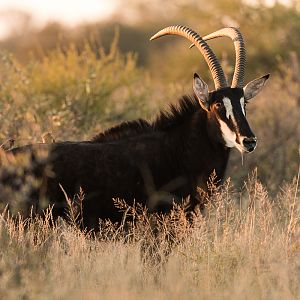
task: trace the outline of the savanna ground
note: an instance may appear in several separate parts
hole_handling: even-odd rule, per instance
[[[278,5],[267,7],[260,4],[256,7],[249,6],[240,1],[234,1],[239,11],[227,1],[212,1],[209,7],[199,6],[192,1],[187,6],[178,1],[183,7],[169,15],[158,15],[158,10],[150,11],[142,25],[121,25],[113,33],[114,24],[95,24],[79,28],[77,36],[71,31],[52,25],[40,31],[27,32],[18,38],[12,37],[2,43],[0,70],[0,113],[1,121],[0,142],[12,136],[18,145],[41,141],[42,132],[50,131],[57,140],[81,140],[90,138],[101,130],[121,121],[141,117],[150,118],[168,103],[176,101],[179,95],[191,92],[192,74],[200,68],[200,74],[211,84],[207,68],[196,51],[188,50],[188,43],[174,39],[162,41],[163,47],[145,43],[149,36],[163,26],[175,23],[186,24],[205,34],[224,26],[228,20],[239,24],[247,42],[248,60],[247,79],[251,80],[268,72],[272,72],[270,81],[262,93],[249,103],[247,117],[259,140],[258,147],[253,154],[243,156],[243,162],[237,151],[233,151],[227,174],[228,180],[218,188],[210,181],[212,195],[203,215],[196,212],[191,223],[187,221],[179,206],[170,215],[162,217],[148,216],[139,206],[131,208],[120,202],[118,206],[134,217],[134,223],[117,226],[108,222],[100,222],[100,232],[96,234],[79,230],[80,222],[70,207],[66,212],[67,219],[51,220],[51,209],[46,210],[43,217],[34,216],[24,219],[20,213],[24,208],[23,193],[16,193],[10,204],[10,212],[6,208],[7,199],[1,199],[0,236],[0,299],[25,299],[167,299],[300,299],[300,223],[299,166],[300,107],[299,50],[300,15],[297,3],[291,8]],[[231,74],[234,57],[230,43],[214,41],[212,45],[221,58],[226,72]],[[159,236],[153,237],[152,225],[156,218]],[[98,37],[96,33],[109,26],[111,31]],[[57,29],[66,39],[52,39]],[[253,27],[255,23],[261,30],[258,40]],[[103,47],[99,40],[104,43],[107,36],[111,38],[108,46]],[[173,247],[171,253],[165,258],[171,240]],[[199,23],[199,16],[203,16],[204,30]],[[145,260],[142,256],[141,247],[149,257]],[[217,17],[221,14],[228,16],[227,20]],[[166,7],[172,7],[172,2],[167,1]],[[152,50],[137,49],[138,45]],[[36,46],[37,37],[42,45]],[[17,160],[13,167],[19,169]],[[134,49],[138,54],[128,51]]]

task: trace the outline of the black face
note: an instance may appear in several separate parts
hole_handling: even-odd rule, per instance
[[[209,101],[210,105],[210,114],[213,114],[218,123],[224,144],[228,147],[236,147],[241,152],[252,152],[256,146],[257,140],[250,127],[247,121],[246,116],[244,93],[243,89],[239,88],[225,88],[211,93]]]

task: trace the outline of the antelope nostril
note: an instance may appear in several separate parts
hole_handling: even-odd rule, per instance
[[[247,151],[251,152],[255,149],[257,141],[258,140],[254,137],[249,137],[251,138],[245,137],[243,140],[243,145],[247,150]]]

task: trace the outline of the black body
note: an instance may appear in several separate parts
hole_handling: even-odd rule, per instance
[[[54,175],[44,178],[42,188],[31,195],[40,196],[42,190],[54,207],[53,211],[55,216],[64,215],[65,211],[65,197],[59,185],[60,183],[71,199],[81,186],[85,193],[83,208],[84,225],[90,228],[97,228],[99,218],[120,222],[122,215],[114,205],[112,198],[122,198],[130,205],[135,200],[145,205],[151,211],[168,212],[172,207],[173,201],[180,202],[190,195],[189,209],[192,210],[197,204],[203,205],[202,199],[197,198],[197,185],[207,191],[207,180],[215,169],[218,179],[222,180],[226,167],[229,155],[229,151],[218,137],[218,128],[210,118],[209,113],[201,108],[198,101],[195,97],[183,97],[177,107],[171,105],[170,112],[162,112],[152,124],[144,120],[125,122],[95,137],[92,141],[82,142],[64,142],[47,145],[43,144],[26,146],[13,149],[12,153],[31,151],[36,148],[50,148],[49,161]],[[34,173],[43,174],[42,170],[37,170],[46,166],[36,164]],[[31,203],[38,203],[37,199],[32,199]]]

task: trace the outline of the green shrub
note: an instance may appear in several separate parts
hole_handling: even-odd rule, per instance
[[[8,136],[13,136],[20,143],[38,140],[43,131],[51,131],[60,139],[75,139],[88,138],[98,130],[120,120],[133,118],[139,113],[143,115],[147,114],[147,101],[149,96],[147,80],[142,80],[143,71],[136,67],[136,57],[133,53],[123,54],[119,52],[115,41],[112,45],[110,51],[106,54],[102,48],[95,53],[90,44],[86,43],[84,50],[79,52],[75,45],[71,45],[66,49],[58,48],[46,55],[41,60],[33,59],[23,67],[12,55],[7,53],[2,53],[0,68],[1,75],[0,80],[0,112],[2,121],[0,139],[4,139]]]

